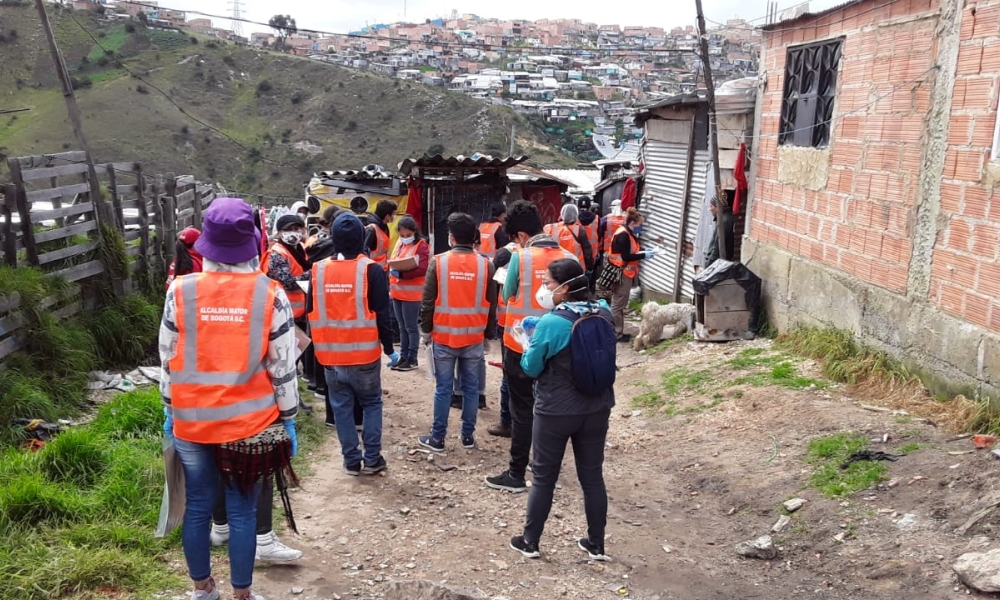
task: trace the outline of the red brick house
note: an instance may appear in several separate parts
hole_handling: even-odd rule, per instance
[[[781,329],[800,323],[822,323],[854,331],[862,340],[885,349],[916,368],[937,391],[975,393],[1000,399],[1000,191],[1000,140],[996,113],[1000,86],[1000,0],[856,0],[824,12],[803,15],[764,27],[761,67],[766,78],[758,98],[751,190],[751,218],[742,260],[765,279],[769,313]]]

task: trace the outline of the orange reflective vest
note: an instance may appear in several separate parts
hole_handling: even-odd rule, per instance
[[[497,325],[506,328],[506,301],[504,300],[503,289],[503,281],[498,284],[499,291],[497,305]],[[510,242],[505,247],[512,256],[511,260],[513,260],[517,246],[515,242]]]
[[[537,303],[535,295],[547,273],[549,265],[556,260],[567,258],[575,258],[562,248],[531,247],[521,249],[510,259],[519,261],[519,279],[517,293],[508,300],[506,309],[504,343],[507,348],[520,354],[524,350],[511,333],[511,328],[519,321],[529,316],[541,316],[549,311]]]
[[[388,271],[388,258],[390,239],[389,235],[384,232],[381,228],[373,224],[366,226],[374,232],[376,243],[376,248],[370,254],[369,258],[383,267],[383,270]]]
[[[437,296],[433,318],[432,338],[434,342],[453,348],[462,348],[483,342],[489,314],[490,302],[487,294],[489,271],[487,258],[474,253],[458,253],[450,251],[434,257],[437,280]]]
[[[401,301],[421,301],[425,280],[424,276],[416,278],[403,279],[390,273],[389,279],[390,285],[390,298]],[[418,250],[421,244],[427,245],[425,241],[419,240],[407,245],[398,242],[392,255],[393,260],[413,257],[418,260]]]
[[[494,258],[498,249],[496,243],[496,233],[500,230],[501,224],[497,222],[484,222],[479,225],[480,239],[480,253],[490,259]]]
[[[269,258],[271,252],[277,253],[283,256],[289,264],[291,275],[296,279],[306,272],[287,248],[279,242],[272,245],[262,258],[261,267],[265,274],[269,274],[270,261]],[[296,287],[296,290],[285,290],[292,308],[293,316],[296,320],[305,316],[306,302],[306,293],[300,288]]]
[[[585,264],[584,256],[582,246],[578,240],[581,230],[579,224],[575,223],[571,225],[567,225],[562,222],[558,222],[546,226],[545,231],[551,236],[558,241],[559,245],[568,252],[574,255],[580,264]]]
[[[598,232],[599,224],[597,218],[588,225],[580,225],[584,232],[585,232],[591,248],[591,254],[593,259],[596,259],[600,250],[598,236]],[[580,264],[583,264],[582,259]]]
[[[203,272],[179,277],[176,281],[175,292],[178,337],[175,356],[169,360],[171,401],[175,437],[186,441],[205,444],[219,444],[235,441],[257,434],[278,419],[279,412],[269,374],[264,365],[273,320],[275,295],[280,285],[260,273],[237,273]]]
[[[605,255],[609,255],[611,251],[611,247],[612,239],[619,228],[625,224],[626,218],[625,214],[617,216],[610,214],[607,218],[603,244],[603,250]]]
[[[368,267],[373,261],[366,257],[360,256],[351,260],[341,260],[325,259],[312,267],[311,288],[313,292],[313,309],[309,315],[310,325],[316,360],[324,366],[351,366],[371,364],[380,358],[380,345],[376,314],[368,308]]]
[[[612,251],[609,255],[609,259],[610,264],[622,268],[624,277],[635,278],[639,272],[639,265],[638,261],[633,261],[626,263],[620,254],[615,253]],[[638,241],[627,230],[623,225],[615,233],[614,237],[623,232],[629,237],[631,247],[630,254],[639,254],[640,248]]]

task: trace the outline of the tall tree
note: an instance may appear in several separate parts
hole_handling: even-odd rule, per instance
[[[283,51],[285,47],[285,41],[288,36],[297,32],[297,26],[294,18],[287,15],[282,15],[278,14],[271,18],[268,23],[271,28],[275,30],[277,37],[275,45]]]

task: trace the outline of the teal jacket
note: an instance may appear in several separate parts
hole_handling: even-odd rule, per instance
[[[572,322],[555,314],[555,309],[540,317],[531,339],[531,344],[522,356],[521,365],[526,374],[536,379],[540,376],[547,362],[569,346],[573,326]],[[590,312],[598,308],[611,309],[603,299],[596,302],[568,302],[558,305],[556,309],[561,308],[568,309],[578,313]]]

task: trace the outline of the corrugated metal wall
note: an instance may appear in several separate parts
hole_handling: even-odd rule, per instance
[[[702,205],[705,201],[707,176],[710,168],[710,156],[707,150],[695,152],[694,161],[692,167],[692,175],[688,199],[687,225],[686,226],[684,247],[688,255],[683,257],[683,268],[681,294],[682,300],[691,300],[694,296],[693,287],[694,269],[693,256],[689,253],[693,252],[695,238],[700,222],[702,211]]]
[[[645,223],[641,241],[644,246],[655,245],[664,251],[652,259],[643,261],[640,276],[641,285],[645,291],[651,291],[672,297],[674,293],[678,259],[682,258],[682,246],[680,236],[684,191],[687,176],[688,146],[684,144],[647,139],[644,152],[646,187],[642,211],[645,216]]]

